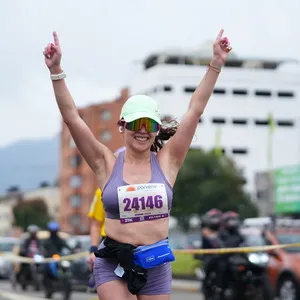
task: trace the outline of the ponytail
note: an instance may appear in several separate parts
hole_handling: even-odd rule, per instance
[[[168,140],[173,136],[174,136],[178,128],[178,122],[174,120],[173,120],[166,124],[162,124],[162,125],[157,136],[156,136],[153,144],[152,145],[150,151],[158,153],[160,149],[161,150],[165,143],[164,142]]]

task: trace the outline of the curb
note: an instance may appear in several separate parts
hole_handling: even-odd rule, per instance
[[[49,299],[34,296],[30,295],[31,296],[21,296],[20,294],[8,292],[4,292],[0,291],[0,297],[3,297],[3,300],[5,299],[6,300],[47,300]],[[88,300],[98,300],[98,297],[96,296],[90,296],[92,297]]]
[[[5,298],[5,300],[36,300],[45,300],[45,298],[36,297],[28,296],[21,295],[16,293],[6,292],[0,291],[0,296],[4,298]]]
[[[172,291],[180,291],[184,292],[199,293],[200,295],[200,291],[201,283],[198,281],[178,280],[176,280],[176,279],[172,281],[172,288],[171,286]],[[2,297],[6,300],[46,300],[46,298],[43,298],[34,296],[30,296],[20,295],[20,293],[17,293],[5,291],[0,291],[0,297]],[[90,300],[96,300],[97,298],[98,297],[93,297],[93,295],[92,294]]]
[[[200,281],[196,281],[180,280],[173,280],[172,283],[172,290],[177,291],[183,291],[196,293],[200,293],[201,284]]]

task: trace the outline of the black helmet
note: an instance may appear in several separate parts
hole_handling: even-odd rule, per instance
[[[211,209],[203,216],[202,221],[202,225],[203,227],[207,227],[213,230],[218,230],[220,227],[222,219],[222,211],[221,211],[217,209]]]
[[[240,225],[240,218],[238,213],[231,211],[227,211],[229,212],[225,212],[222,217],[223,225],[225,229],[232,230],[238,229]]]

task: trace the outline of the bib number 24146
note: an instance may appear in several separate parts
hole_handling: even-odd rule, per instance
[[[166,190],[164,184],[154,184],[141,184],[137,185],[123,186],[118,188],[118,197],[120,213],[120,217],[121,223],[125,223],[136,222],[147,220],[151,220],[168,217],[168,204]]]

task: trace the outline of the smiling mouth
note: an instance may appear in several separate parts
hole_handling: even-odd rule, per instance
[[[144,142],[150,139],[149,138],[149,137],[144,136],[144,137],[139,136],[135,136],[134,139],[138,141]]]

